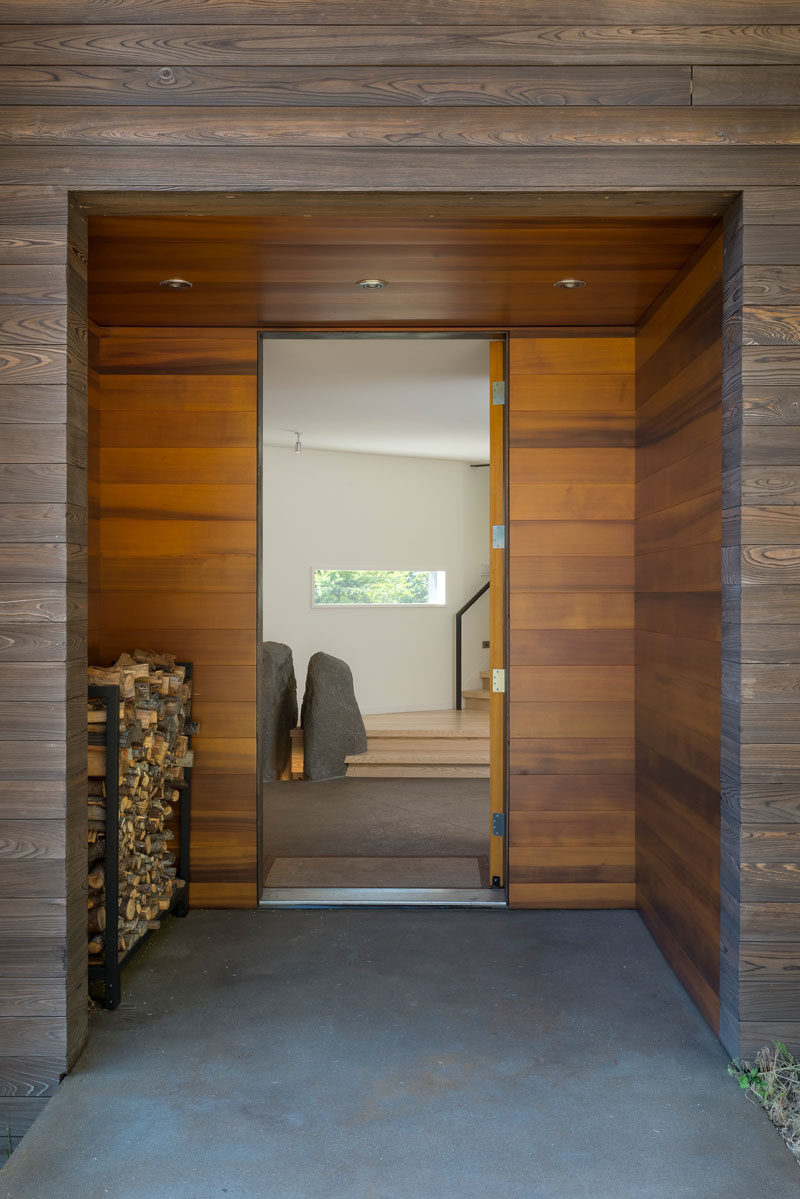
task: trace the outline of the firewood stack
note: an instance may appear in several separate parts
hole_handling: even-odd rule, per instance
[[[167,912],[185,881],[176,877],[176,856],[168,847],[175,834],[168,825],[185,783],[184,769],[193,763],[188,737],[198,729],[191,719],[191,682],[172,656],[136,650],[133,656],[124,653],[111,668],[89,668],[88,683],[120,687],[119,831],[118,906],[118,953],[128,951]],[[107,922],[105,876],[106,818],[106,711],[103,701],[90,699],[88,713],[89,748],[88,791],[88,909],[89,961],[99,961],[103,955]]]

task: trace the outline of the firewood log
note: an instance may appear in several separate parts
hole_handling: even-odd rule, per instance
[[[175,819],[186,779],[183,770],[193,760],[188,740],[197,728],[190,715],[192,688],[185,671],[170,655],[138,650],[133,655],[123,654],[111,668],[92,668],[89,681],[120,687],[120,709],[113,715],[120,725],[119,810],[111,815],[105,809],[105,726],[108,716],[100,701],[90,701],[88,726],[90,730],[90,774],[87,815],[91,880],[87,909],[91,922],[89,934],[95,951],[102,945],[100,922],[105,916],[104,876],[99,856],[105,852],[106,821],[116,819],[118,831],[118,949],[128,951],[167,912],[184,881],[176,878],[176,855],[168,849],[176,834],[165,822]]]
[[[106,907],[100,906],[91,909],[88,914],[88,929],[90,934],[94,934],[105,931],[106,925]]]

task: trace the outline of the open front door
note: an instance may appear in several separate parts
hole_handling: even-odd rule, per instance
[[[490,343],[490,663],[490,816],[491,824],[490,847],[490,876],[494,886],[505,886],[506,837],[505,794],[506,764],[506,712],[505,679],[506,670],[505,621],[505,551],[506,532],[505,475],[505,401],[507,389],[505,382],[505,344],[501,340]]]

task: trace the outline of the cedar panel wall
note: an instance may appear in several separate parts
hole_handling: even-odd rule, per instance
[[[100,560],[93,567],[90,583],[98,598],[92,656],[105,665],[123,651],[141,647],[167,651],[194,663],[194,713],[202,729],[195,738],[196,764],[192,779],[191,900],[194,907],[253,907],[257,901],[256,855],[257,437],[257,333],[253,330],[101,330],[92,345],[98,434],[97,479],[89,479],[98,496]]]
[[[509,898],[514,907],[634,907],[634,664],[633,647],[634,389],[634,342],[632,337],[543,336],[511,339],[509,380],[510,658],[509,682],[510,762],[509,829]]]
[[[718,1027],[719,993],[721,432],[722,231],[716,231],[638,327],[636,339],[636,765],[636,829],[637,905],[660,947],[714,1029]]]

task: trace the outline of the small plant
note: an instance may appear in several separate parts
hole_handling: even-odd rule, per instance
[[[800,1060],[789,1053],[784,1043],[775,1041],[774,1048],[766,1047],[759,1051],[753,1063],[734,1060],[728,1067],[728,1073],[737,1079],[741,1088],[753,1096],[764,1109],[783,1137],[794,1156],[800,1163]]]
[[[10,1126],[6,1126],[7,1146],[4,1150],[5,1151],[6,1159],[10,1158],[13,1151],[13,1147]]]

